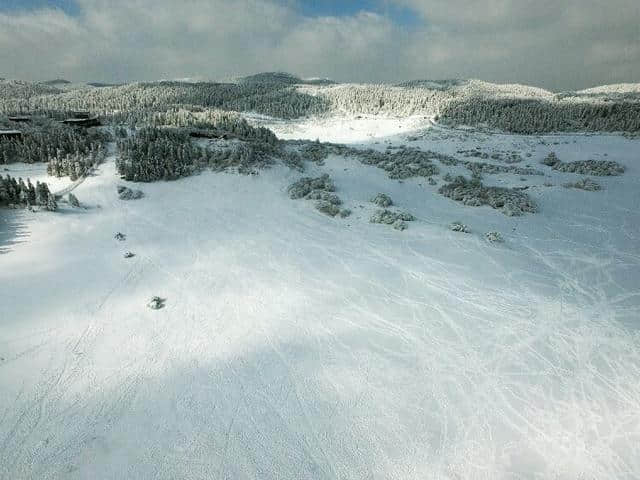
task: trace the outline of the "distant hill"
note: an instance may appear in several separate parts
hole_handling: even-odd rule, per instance
[[[415,88],[417,87],[433,89],[438,90],[446,90],[453,87],[460,86],[466,84],[469,80],[461,79],[445,79],[441,80],[414,80],[403,82],[396,84],[396,86],[401,87]]]
[[[87,85],[98,88],[109,87],[115,87],[125,85],[122,83],[112,83],[94,82],[88,82]]]
[[[396,116],[422,115],[431,116],[441,123],[451,125],[481,126],[515,133],[534,133],[580,131],[640,132],[640,84],[625,84],[596,87],[579,92],[554,93],[541,88],[517,84],[497,84],[473,79],[415,80],[394,85],[378,84],[340,84],[324,79],[305,79],[283,72],[266,72],[237,79],[234,83],[167,81],[113,85],[105,83],[77,84],[66,83],[53,85],[11,80],[0,81],[0,112],[23,112],[37,110],[88,110],[101,114],[135,115],[143,111],[165,111],[171,109],[215,109],[240,112],[251,112],[287,119],[319,115],[362,114]]]
[[[2,79],[4,80],[0,80],[0,99],[16,98],[17,99],[27,99],[35,96],[61,93],[61,90],[54,87],[43,84],[24,81]]]
[[[71,84],[73,82],[63,79],[53,79],[55,80],[51,80],[40,82],[40,83],[44,85],[51,85],[51,86],[67,84]]]
[[[302,79],[294,75],[284,72],[265,72],[240,78],[235,81],[241,84],[263,84],[286,85],[331,85],[337,83],[332,80],[325,78],[316,78]]]
[[[291,74],[282,72],[266,72],[239,78],[237,82],[241,84],[267,84],[290,85],[300,84],[304,82],[299,78]]]

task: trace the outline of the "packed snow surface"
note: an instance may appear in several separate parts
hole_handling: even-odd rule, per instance
[[[339,141],[382,150],[404,144],[450,154],[472,148],[518,150],[534,168],[544,168],[545,176],[486,175],[486,184],[525,187],[539,207],[538,213],[513,218],[486,207],[467,207],[444,197],[423,178],[391,181],[383,170],[335,155],[301,173],[277,165],[254,176],[209,172],[175,181],[135,185],[118,179],[112,157],[74,190],[84,209],[62,205],[60,213],[0,210],[0,478],[137,479],[640,479],[640,183],[638,141],[617,136],[579,135],[526,137],[430,127],[427,119],[326,119],[324,124],[271,122],[280,137]],[[562,161],[609,158],[627,167],[623,176],[597,178],[603,190],[594,192],[562,188],[562,184],[582,178],[538,164],[553,150]],[[286,189],[303,175],[317,177],[328,172],[351,217],[334,219],[316,211],[310,202],[292,201]],[[403,232],[368,222],[377,207],[369,201],[380,191],[390,195],[396,207],[417,217]],[[144,197],[132,203],[118,199],[117,185],[144,190]],[[485,232],[499,232],[505,243],[487,242]],[[155,295],[165,300],[161,310],[146,307]],[[448,228],[456,220],[468,228],[468,235]],[[456,167],[442,169],[457,175]]]

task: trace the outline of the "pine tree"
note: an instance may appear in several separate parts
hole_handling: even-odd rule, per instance
[[[52,212],[57,210],[57,204],[56,199],[54,194],[50,193],[49,194],[47,198],[46,209],[46,210],[51,211],[53,211]]]

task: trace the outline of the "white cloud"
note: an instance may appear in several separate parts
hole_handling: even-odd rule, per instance
[[[540,1],[490,0],[481,3],[458,0],[386,0],[413,9],[423,17],[425,25],[406,28],[379,14],[362,12],[348,17],[302,17],[293,1],[247,0],[186,0],[178,3],[172,0],[78,0],[80,15],[70,16],[55,10],[0,14],[0,75],[17,78],[44,79],[61,76],[74,80],[128,81],[195,76],[218,78],[277,69],[308,76],[329,76],[342,81],[395,81],[416,78],[475,77],[495,81],[516,81],[558,89],[581,88],[595,84],[640,80],[640,3],[635,0],[612,0],[606,3],[593,0]]]

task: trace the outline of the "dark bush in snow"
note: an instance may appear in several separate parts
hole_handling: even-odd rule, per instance
[[[573,183],[567,183],[563,185],[566,188],[573,188],[580,189],[588,191],[598,191],[603,188],[596,182],[589,178],[584,178],[580,180]]]
[[[383,193],[378,193],[375,197],[371,199],[371,202],[378,206],[378,207],[385,208],[393,205],[393,202],[391,198],[387,195]]]
[[[490,187],[484,186],[480,181],[469,180],[462,176],[458,176],[451,182],[440,187],[438,191],[444,196],[469,206],[477,206],[488,205],[495,209],[501,210],[506,215],[513,216],[521,215],[527,212],[532,213],[537,211],[536,205],[526,194],[519,190],[500,187]]]
[[[333,205],[341,205],[342,201],[336,194],[321,190],[312,190],[305,198],[312,200],[318,200],[322,201],[327,202]]]
[[[351,214],[350,210],[346,209],[341,210],[339,206],[342,204],[342,200],[334,192],[336,187],[328,174],[324,174],[316,178],[304,177],[290,185],[287,190],[289,197],[293,199],[299,199],[316,200],[315,207],[317,210],[329,216],[334,217],[338,215],[342,218],[345,218]]]
[[[150,308],[156,310],[161,309],[165,307],[166,299],[156,296],[152,297],[152,298],[147,305]]]
[[[393,228],[397,230],[402,231],[408,228],[408,227],[406,222],[400,219],[397,219],[392,225]]]
[[[115,239],[119,241],[122,241],[126,240],[126,235],[120,232],[117,232],[114,236]]]
[[[494,160],[500,161],[507,164],[519,163],[523,160],[522,156],[516,151],[495,151],[491,153],[481,151],[479,148],[475,149],[459,150],[456,152],[463,155],[466,157],[471,157],[484,159],[488,159],[490,158]]]
[[[401,230],[405,230],[407,226],[406,222],[415,220],[415,217],[409,213],[403,212],[396,212],[386,209],[379,209],[370,218],[370,223],[384,224],[391,225],[394,229]]]
[[[300,153],[303,157],[321,165],[328,156],[332,154],[355,158],[364,164],[376,166],[385,170],[391,179],[403,179],[421,176],[426,178],[439,174],[438,167],[433,164],[433,160],[445,161],[451,157],[437,152],[406,148],[393,152],[389,150],[383,153],[372,149],[363,150],[337,144],[313,142],[291,142],[293,145],[303,143],[299,148]]]
[[[304,177],[294,183],[288,187],[288,193],[290,198],[295,199],[305,198],[313,192],[317,190],[325,192],[331,192],[335,191],[335,186],[327,173],[321,176],[316,178]]]
[[[550,152],[548,156],[544,158],[541,162],[542,164],[553,167],[554,166],[559,163],[561,162],[555,153],[556,152]]]
[[[504,239],[500,232],[494,231],[489,232],[485,233],[485,239],[491,243],[504,243]]]
[[[467,233],[471,233],[471,228],[466,225],[456,221],[457,222],[454,222],[449,225],[449,229],[456,232]]]
[[[67,197],[68,199],[69,204],[73,207],[78,208],[81,206],[79,201],[77,198],[73,193],[69,193]]]
[[[507,173],[519,175],[543,175],[542,171],[531,168],[527,168],[510,165],[498,165],[484,162],[480,162],[465,160],[459,160],[454,157],[445,155],[438,159],[441,163],[447,166],[456,166],[463,165],[475,175],[486,174],[490,174]]]
[[[117,188],[118,195],[121,200],[134,200],[139,199],[144,197],[144,192],[140,190],[136,190],[120,185]]]
[[[320,200],[315,204],[315,208],[319,211],[329,216],[334,217],[340,213],[340,208],[335,204],[329,201],[325,200]]]
[[[613,161],[593,160],[585,160],[587,161],[561,162],[556,162],[552,168],[557,171],[568,173],[575,173],[583,175],[604,176],[615,176],[623,174],[625,171],[625,167]]]

